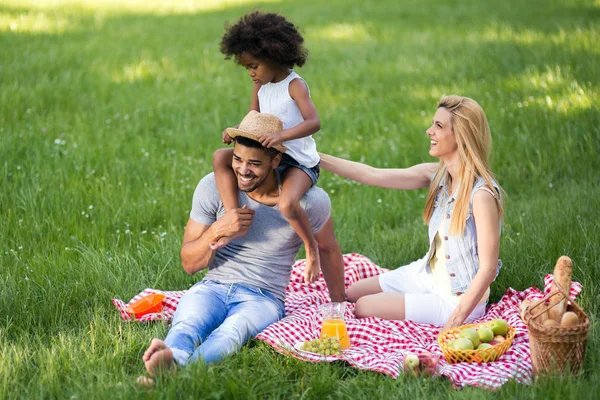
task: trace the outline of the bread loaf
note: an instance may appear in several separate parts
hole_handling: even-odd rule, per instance
[[[558,283],[563,290],[568,294],[569,294],[572,275],[572,262],[570,258],[566,256],[561,256],[557,261],[554,270],[554,280],[551,288],[551,292],[557,290],[556,282]],[[548,317],[560,324],[562,317],[566,310],[568,299],[558,295],[551,298],[549,306],[551,307],[548,312]]]
[[[575,326],[579,324],[579,319],[576,313],[575,313],[571,311],[566,311],[562,317],[560,326],[565,327],[571,327]]]
[[[550,327],[559,327],[560,325],[560,324],[552,319],[548,319],[543,322],[544,327],[545,326]]]

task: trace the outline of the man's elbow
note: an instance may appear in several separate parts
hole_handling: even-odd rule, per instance
[[[188,257],[182,252],[181,255],[182,266],[185,272],[191,275],[195,274],[195,273],[204,268],[202,264],[196,260],[192,260]]]

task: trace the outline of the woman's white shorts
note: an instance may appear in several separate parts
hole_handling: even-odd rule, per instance
[[[436,325],[444,325],[447,321],[458,304],[458,300],[451,297],[442,295],[435,293],[432,276],[426,272],[423,263],[426,262],[422,259],[410,264],[379,275],[379,284],[384,292],[397,292],[405,294],[405,319],[420,323],[424,323]],[[483,316],[486,308],[486,303],[484,302],[477,305],[464,323],[469,323]]]

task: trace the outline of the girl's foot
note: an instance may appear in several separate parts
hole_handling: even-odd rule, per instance
[[[319,279],[320,273],[320,259],[318,250],[307,249],[307,253],[306,264],[303,276],[304,278],[304,283],[308,284],[312,283]],[[316,246],[312,248],[316,248]]]

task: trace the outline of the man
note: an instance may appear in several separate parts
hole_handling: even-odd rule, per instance
[[[209,267],[206,277],[187,291],[181,299],[173,319],[172,326],[165,340],[153,339],[143,358],[148,373],[152,376],[161,368],[170,369],[200,360],[211,363],[235,352],[247,341],[271,324],[284,316],[285,289],[290,279],[291,268],[302,242],[278,208],[280,189],[278,166],[282,156],[276,149],[265,148],[255,140],[260,124],[247,127],[240,124],[240,136],[235,137],[232,166],[238,182],[240,207],[225,213],[212,172],[202,179],[195,190],[192,210],[185,230],[181,252],[183,267],[190,275]],[[333,301],[344,301],[344,276],[342,255],[333,231],[329,198],[321,188],[313,187],[304,195],[302,203],[309,215],[314,235],[318,242],[323,274]],[[210,246],[223,237],[234,239],[222,249],[214,250]],[[259,118],[277,118],[266,114],[260,114]]]

